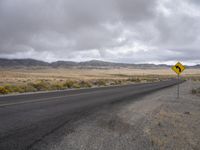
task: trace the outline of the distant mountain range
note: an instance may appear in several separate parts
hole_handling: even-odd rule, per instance
[[[91,69],[97,68],[101,69],[102,68],[145,68],[143,69],[152,68],[167,68],[171,67],[171,66],[163,64],[158,65],[152,64],[134,64],[120,63],[108,62],[96,60],[87,61],[83,62],[63,61],[58,61],[50,63],[42,61],[31,59],[8,59],[0,58],[0,68],[21,68],[25,67],[47,68],[47,67],[54,68],[93,68]],[[197,65],[193,66],[187,66],[185,67],[192,68],[200,68],[200,65]]]

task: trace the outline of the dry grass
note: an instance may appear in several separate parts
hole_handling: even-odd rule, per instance
[[[200,92],[200,87],[198,88],[191,89],[193,90],[191,91],[193,95],[194,94],[198,94],[199,96]]]
[[[175,77],[175,74],[169,69],[128,69],[124,68],[118,69],[37,69],[32,68],[28,69],[0,69],[0,94],[29,92],[35,91],[54,90],[60,90],[68,88],[77,88],[97,86],[116,85],[131,83],[152,82],[170,78]],[[188,79],[191,78],[194,80],[200,80],[200,70],[194,69],[189,69],[184,72],[183,76]]]

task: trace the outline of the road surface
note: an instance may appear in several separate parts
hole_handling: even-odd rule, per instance
[[[73,119],[75,115],[80,115],[84,112],[98,106],[105,104],[127,99],[131,99],[133,100],[135,96],[139,96],[144,94],[150,92],[171,86],[177,84],[177,80],[173,79],[172,80],[150,83],[133,85],[129,85],[110,87],[97,88],[74,90],[59,91],[38,93],[27,94],[8,96],[1,96],[0,99],[0,150],[24,150],[31,149],[33,146],[35,144],[41,140],[46,136],[52,133],[56,130],[69,122]]]

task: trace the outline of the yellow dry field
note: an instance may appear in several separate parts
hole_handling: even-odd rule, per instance
[[[125,68],[117,69],[46,69],[36,69],[32,68],[34,69],[0,69],[0,85],[7,84],[19,84],[29,82],[34,82],[38,80],[45,80],[59,82],[57,81],[76,80],[85,80],[106,79],[115,79],[117,80],[122,79],[126,79],[137,76],[147,77],[151,76],[163,78],[175,76],[174,77],[177,75],[169,68],[170,69],[129,69]],[[199,78],[200,76],[200,69],[186,69],[182,75],[182,76],[187,77],[194,76]]]

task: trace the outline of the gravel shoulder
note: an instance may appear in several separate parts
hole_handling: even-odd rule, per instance
[[[184,150],[192,149],[196,150],[200,148],[200,96],[191,93],[192,89],[200,86],[200,82],[188,81],[180,85],[180,98],[176,99],[176,86],[158,91],[141,97],[133,98],[133,100],[129,100],[103,106],[99,108],[96,108],[86,115],[67,124],[54,133],[46,137],[31,149],[40,149],[44,150],[48,149],[53,150],[123,150],[130,150],[137,149],[135,150],[156,149],[162,150],[169,149]]]

